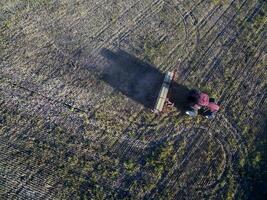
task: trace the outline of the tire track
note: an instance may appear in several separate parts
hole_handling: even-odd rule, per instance
[[[227,55],[230,51],[231,50],[235,48],[240,48],[245,49],[241,47],[244,45],[240,42],[236,47],[234,46],[238,40],[239,36],[240,37],[247,32],[244,32],[244,24],[250,17],[249,15],[247,19],[246,17],[242,22],[243,25],[240,27],[238,32],[236,33],[235,34],[233,38],[231,37],[222,44],[222,46],[229,46],[226,48],[222,48],[214,57],[212,63],[216,64],[219,56],[222,61],[222,57],[223,58],[229,55]],[[202,70],[206,72],[201,76],[206,78],[202,81],[206,82],[208,81],[211,75],[217,68],[216,66],[209,67],[209,65],[207,65],[208,67],[204,70]],[[237,57],[242,54],[244,50],[240,52],[234,57],[232,57],[230,61],[227,63],[232,63],[234,61],[235,57]],[[227,65],[229,64],[225,64]]]
[[[182,24],[183,22],[185,32],[185,36],[184,41],[183,43],[178,43],[175,47],[171,49],[169,54],[163,60],[159,65],[159,68],[163,70],[164,71],[169,70],[166,63],[171,59],[171,57],[177,49],[181,46],[183,46],[184,50],[188,51],[188,39],[190,38],[187,36],[193,32],[190,28],[188,28],[187,22],[186,24],[186,19],[188,15],[194,11],[199,5],[205,1],[206,0],[202,0],[200,1],[195,5],[193,6],[187,11],[183,14],[180,9],[179,6],[180,6],[177,0],[173,0],[175,9],[176,7],[175,11],[177,14],[178,15],[182,17],[182,20],[178,21],[176,24],[176,26],[179,26],[181,22]],[[185,8],[184,10],[186,10]]]
[[[201,38],[198,39],[201,40],[205,37],[206,37],[208,33],[216,27],[217,29],[218,27],[216,25],[229,10],[233,5],[233,3],[237,0],[232,0],[230,4],[223,12],[220,16],[215,22],[211,28],[206,32],[205,36],[204,36]],[[195,50],[194,50],[190,52],[183,58],[182,59],[182,63],[185,63],[188,58],[193,54]],[[178,49],[181,44],[179,44],[171,50],[171,54],[172,54]],[[206,20],[202,21],[202,23],[206,22],[208,19],[209,18],[204,18]],[[188,33],[191,34],[192,34],[193,31],[192,31],[190,32]],[[195,10],[191,10],[189,13],[194,11]],[[167,69],[169,70],[172,68],[170,67]],[[216,13],[214,12],[213,12],[211,13]],[[201,25],[200,23],[199,25]],[[209,17],[209,14],[208,15]],[[188,69],[189,71],[189,68]]]
[[[239,89],[242,84],[247,81],[247,79],[250,75],[249,73],[243,77],[241,82],[236,84],[235,87],[231,89],[231,86],[226,87],[223,92],[221,96],[221,99],[225,101],[222,101],[226,103],[222,104],[226,107],[230,104],[233,97],[232,94]],[[251,56],[250,60],[246,66],[245,69],[242,69],[243,72],[250,68],[251,69],[257,64],[263,52],[263,49],[260,49],[260,48],[262,44],[261,42],[257,47],[254,56]],[[238,71],[237,70],[236,74],[233,74],[234,79],[232,80],[234,84],[237,79],[244,75]]]
[[[218,32],[220,33],[216,35],[215,39],[212,40],[209,44],[207,48],[205,49],[203,54],[201,54],[200,58],[192,68],[191,66],[191,71],[187,70],[187,72],[184,77],[188,77],[185,80],[189,77],[191,73],[193,73],[195,69],[199,68],[200,65],[204,58],[208,56],[208,54],[212,49],[212,48],[218,40],[227,30],[227,29],[237,16],[238,12],[240,12],[241,9],[244,8],[245,4],[247,0],[246,0],[236,12],[227,23],[222,30],[222,31]],[[245,18],[241,21],[243,21],[248,18],[248,13]],[[259,3],[255,3],[254,6],[256,7],[258,4]]]
[[[186,152],[184,156],[183,154],[183,161],[182,159],[181,163],[178,163],[173,166],[171,171],[161,180],[157,183],[157,187],[155,188],[161,188],[159,192],[163,191],[167,191],[171,190],[176,187],[177,189],[176,185],[178,182],[179,177],[180,177],[182,172],[184,168],[190,161],[190,159],[199,148],[200,145],[204,142],[206,137],[199,134],[194,133],[193,137],[191,141],[187,146],[187,148],[183,151]],[[153,199],[156,194],[156,190],[149,195],[149,196]],[[188,132],[194,130],[194,127],[191,127]],[[199,131],[201,130],[200,128]]]
[[[115,33],[114,33],[105,40],[102,42],[98,43],[98,46],[94,48],[94,50],[90,53],[93,55],[97,54],[98,51],[105,46],[107,46],[111,44],[114,41],[119,38],[122,39],[128,35],[130,30],[129,31],[130,27],[134,28],[139,25],[139,23],[147,17],[158,11],[164,3],[164,1],[162,0],[158,0],[154,1],[142,10],[139,15],[138,15],[132,20],[133,24],[129,26],[130,25],[122,27],[119,29],[117,29]],[[123,36],[121,36],[119,35],[123,32],[124,32]],[[151,11],[148,15],[147,13],[150,9]]]
[[[185,37],[184,40],[183,49],[187,52],[188,36],[188,31],[187,24],[185,18],[185,16],[184,16],[179,8],[177,0],[173,0],[173,3],[176,9],[174,9],[177,15],[180,15],[181,19],[182,17],[182,22],[184,26]],[[180,24],[180,23],[181,22],[177,23]]]

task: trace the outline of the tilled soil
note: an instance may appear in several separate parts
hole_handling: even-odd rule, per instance
[[[264,124],[267,92],[266,2],[262,0],[104,0],[80,0],[74,1],[32,0],[24,1],[5,0],[0,6],[0,109],[0,199],[232,199],[245,198],[246,185],[240,172],[253,145]],[[221,108],[215,119],[207,120],[201,116],[194,119],[184,115],[184,102],[189,89],[199,89],[208,93],[219,100]],[[175,106],[164,113],[157,115],[152,112],[165,72],[177,69],[176,79],[172,86],[170,99],[174,102]]]

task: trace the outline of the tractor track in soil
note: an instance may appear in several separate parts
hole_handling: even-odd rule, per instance
[[[230,96],[227,97],[228,96],[226,96],[222,98],[227,100],[225,100],[226,102],[224,104],[225,107],[229,106],[232,99],[232,97]],[[261,55],[261,53],[254,59],[256,60],[252,63],[252,67],[258,62]],[[243,83],[247,82],[247,81],[249,77],[249,76],[246,77],[245,75],[245,77],[240,84],[241,85]],[[237,90],[236,89],[232,89],[232,91],[229,87],[228,89],[230,93],[231,92],[232,94],[236,93]],[[237,75],[240,75],[240,73],[237,73]]]
[[[215,28],[219,28],[216,26],[222,18],[223,16],[227,14],[234,4],[235,0],[233,0],[220,16],[215,22],[211,28],[209,28],[203,36],[198,39],[201,41],[205,38],[207,38],[208,34],[212,32],[211,31]],[[239,9],[238,10],[234,10],[235,14],[231,19],[230,21],[229,19],[225,26],[223,26],[223,30],[218,33],[216,38],[212,41],[214,42],[217,41],[220,36],[226,31],[227,31],[227,28],[232,21],[237,15],[238,17],[239,10],[244,7],[244,6],[247,1],[248,0],[244,0],[246,1],[243,1]],[[193,56],[193,53],[196,51],[194,50],[190,52],[189,53],[183,60],[183,62],[190,59],[191,56]],[[204,51],[205,53],[200,57],[202,58],[212,45],[208,44],[208,48]],[[189,66],[188,71],[192,69]],[[189,77],[187,76],[183,75],[186,77]]]
[[[208,74],[205,75],[209,76],[207,78],[202,80],[203,81],[207,81],[211,78],[209,78],[211,73],[216,70],[216,67],[218,66],[214,65],[210,65],[214,67],[210,69],[208,73]],[[228,96],[225,96],[226,91],[225,87],[221,92],[221,96],[222,100],[225,99],[229,99],[227,98],[231,96],[226,97]],[[242,44],[241,44],[238,46],[240,49],[238,53],[238,55],[240,54],[241,56],[243,49]],[[230,57],[232,58],[228,61],[227,61],[226,65],[229,65],[233,60],[234,62],[234,57]],[[255,54],[257,50],[261,45],[261,43],[265,40],[261,40],[261,41],[256,48]],[[225,52],[225,56],[227,56],[226,54]],[[238,74],[238,70],[237,73],[235,74]],[[220,91],[220,88],[216,88],[219,89]],[[231,49],[233,47],[232,45]],[[223,54],[222,56],[224,56]],[[229,89],[228,87],[227,89]],[[242,70],[243,72],[243,69]]]
[[[260,51],[259,55],[256,57],[254,61],[252,59],[252,62],[250,66],[253,67],[258,62],[260,57],[261,57],[263,51]],[[229,96],[231,95],[224,97],[223,98],[223,99],[227,99],[226,103],[224,104],[225,106],[229,105],[230,102],[232,97]],[[249,78],[249,75],[247,75],[240,84],[238,83],[240,85],[248,80],[245,78]],[[231,89],[233,90],[229,90],[232,94],[235,93],[236,89]],[[237,74],[236,78],[238,78],[238,74],[239,75],[241,74],[237,72]]]
[[[161,190],[163,186],[165,188],[169,187],[174,188],[175,186],[175,184],[181,175],[180,173],[181,173],[185,165],[186,166],[190,161],[191,155],[198,150],[200,145],[205,141],[205,138],[202,138],[201,135],[197,135],[195,131],[193,137],[194,138],[189,137],[191,140],[192,141],[188,144],[186,153],[187,152],[183,157],[182,161],[176,167],[176,165],[172,167],[173,171],[172,169],[167,176],[165,176],[163,180],[159,181],[158,186],[155,188],[161,188]],[[194,128],[190,128],[189,131],[195,130],[194,129]],[[199,130],[199,128],[196,128],[196,130]],[[188,140],[187,141],[188,143]],[[172,180],[173,179],[175,180]],[[152,196],[153,198],[153,195]]]
[[[196,9],[198,5],[204,2],[204,0],[201,0],[195,5],[191,7],[189,11],[185,11],[187,12],[184,14],[176,10],[174,11],[179,13],[177,14],[182,17],[182,20],[181,20],[176,23],[176,27],[177,26],[181,23],[183,23],[184,24],[185,34],[184,42],[182,43],[187,43],[188,37],[187,29],[188,29],[184,18],[191,12],[195,9]],[[130,31],[125,31],[125,27],[124,29],[120,31],[123,32],[124,30],[124,35],[120,38],[115,37],[110,39],[109,38],[110,43],[107,44],[111,45],[115,41],[113,40],[117,40],[121,41],[130,34]],[[96,57],[94,57],[96,63],[97,62],[101,62],[101,57],[97,55],[99,54],[93,52],[92,55],[96,54]],[[173,53],[175,49],[177,49],[180,44],[178,44],[171,52],[167,57],[167,58],[163,60],[166,60],[167,60],[169,56],[171,56]],[[135,27],[138,27],[138,23],[136,23],[132,25],[131,30],[135,29]],[[163,62],[159,64],[159,69],[165,70],[160,66],[163,66],[164,61]],[[156,9],[151,13],[149,13],[150,16],[156,13],[157,12]],[[147,21],[145,21],[144,26],[145,24],[146,23],[150,23]],[[139,18],[143,20],[142,16]],[[185,50],[186,49],[186,45],[184,45]],[[100,47],[96,49],[101,49],[101,47]],[[146,14],[144,11],[144,15]],[[149,15],[145,16],[148,17],[148,16]],[[178,6],[177,7],[179,10]],[[112,50],[112,45],[111,48]],[[162,38],[164,38],[163,36]]]
[[[188,31],[187,24],[185,19],[185,15],[183,15],[183,14],[179,8],[179,5],[177,5],[178,2],[177,1],[173,1],[174,5],[176,9],[175,10],[178,16],[179,14],[182,19],[182,22],[184,26],[184,31],[185,33],[183,45],[184,45],[183,48],[186,52],[187,51],[188,37]]]
[[[218,23],[222,16],[224,16],[232,6],[233,4],[236,0],[233,0],[229,5],[223,12],[211,27],[202,37],[196,40],[197,41],[201,40],[206,37],[209,32],[217,26],[214,26]],[[190,56],[191,55],[195,52],[195,49],[192,50],[194,51],[189,52],[182,60],[182,62],[186,62]],[[209,19],[210,14],[206,15],[209,17],[204,17],[203,20],[199,21],[201,22],[200,25],[202,24],[206,24],[204,22]],[[179,46],[178,44],[171,52],[174,52]],[[187,15],[192,12],[193,12],[193,9],[192,9],[185,15]],[[189,35],[193,33],[193,31],[192,29],[189,33]],[[215,12],[211,12],[211,14],[215,14]],[[200,31],[199,27],[198,30],[199,31]],[[172,68],[170,66],[170,68],[168,70]],[[199,24],[195,25],[198,26],[198,25]],[[198,45],[199,44],[195,45],[198,46]],[[219,9],[219,6],[218,7]]]
[[[90,8],[83,9],[86,1],[80,1],[72,11],[66,0],[61,4],[66,11],[50,14],[50,9],[45,9],[36,20],[26,19],[23,12],[20,25],[23,29],[13,28],[12,34],[8,35],[9,28],[5,28],[3,35],[13,41],[1,59],[0,94],[0,158],[1,164],[0,183],[5,187],[0,189],[0,197],[45,199],[78,197],[75,193],[68,190],[70,184],[91,199],[99,192],[111,199],[126,195],[140,199],[170,198],[179,199],[209,199],[226,198],[229,191],[233,191],[233,197],[238,194],[239,182],[241,178],[238,174],[239,162],[249,154],[251,144],[241,125],[261,115],[260,109],[266,102],[266,87],[256,82],[267,77],[263,69],[258,69],[266,55],[265,26],[256,27],[250,41],[243,45],[248,29],[246,24],[254,22],[263,11],[264,1],[254,2],[233,0],[227,3],[214,5],[203,0],[189,2],[176,0],[132,1],[116,5],[107,1],[97,2],[93,0]],[[208,82],[217,90],[222,104],[222,112],[218,114],[216,119],[208,121],[196,119],[193,123],[179,112],[173,110],[168,114],[157,116],[149,113],[148,109],[138,105],[138,102],[130,103],[125,96],[99,79],[101,71],[94,71],[94,66],[107,66],[107,61],[100,53],[103,48],[114,51],[136,42],[135,35],[145,39],[150,33],[161,46],[176,41],[161,56],[156,68],[162,72],[176,68],[179,62],[179,84],[203,85]],[[105,13],[103,5],[108,5],[120,12],[100,17],[90,15],[95,12]],[[37,47],[31,46],[35,40],[28,37],[31,33],[39,36],[43,42],[36,41]],[[52,130],[41,130],[44,122],[55,125]],[[250,115],[248,119],[236,119],[235,112],[238,106],[238,112],[245,116]],[[232,84],[223,80],[229,67],[231,75],[230,80]],[[158,27],[158,31],[147,33],[147,27]],[[72,41],[63,43],[72,37],[77,39],[77,44]],[[48,24],[52,24],[56,16],[55,27],[47,28]],[[48,156],[44,161],[39,160],[45,155],[51,155],[58,160]],[[32,58],[22,57],[29,50]],[[85,158],[91,166],[83,168]],[[31,143],[36,145],[37,151],[32,151]],[[180,26],[180,33],[174,37],[172,32],[177,32]],[[38,22],[48,15],[47,22]],[[43,49],[39,56],[34,57],[39,49]],[[162,24],[158,21],[164,17],[166,24]],[[45,58],[52,61],[47,67]],[[87,22],[93,29],[87,31]],[[51,33],[61,26],[57,34]],[[58,192],[58,188],[62,189],[63,197]],[[20,44],[25,44],[25,48],[18,48]],[[131,46],[126,52],[134,52]],[[54,2],[49,8],[58,6]],[[237,185],[231,189],[234,180]],[[251,83],[251,87],[245,87],[247,83]],[[45,56],[46,49],[51,51]],[[250,52],[249,58],[244,56]],[[25,43],[15,43],[25,40]],[[80,178],[74,180],[74,175]],[[98,20],[99,26],[94,25]],[[251,102],[255,105],[252,109]],[[138,58],[144,57],[138,54]],[[60,169],[66,170],[61,173]]]
[[[211,52],[212,47],[215,47],[215,45],[214,45],[223,34],[225,34],[228,29],[227,29],[231,24],[236,17],[239,11],[243,8],[245,8],[245,3],[248,1],[246,0],[242,3],[242,5],[241,6],[231,18],[223,28],[215,37],[207,46],[207,47],[201,55],[201,59],[194,65],[193,66],[193,67],[189,69],[193,71],[198,68],[199,68],[203,59],[207,56],[208,56],[208,53]],[[190,72],[189,74],[186,74],[185,77],[189,77],[190,76]],[[257,4],[256,2],[255,7]],[[246,18],[245,16],[244,21]],[[247,16],[248,18],[248,15]]]
[[[243,32],[242,32],[243,27],[241,27],[238,31],[237,33],[234,33],[234,37],[231,37],[231,35],[228,36],[230,36],[228,40],[227,40],[221,45],[224,46],[228,46],[219,50],[221,51],[219,51],[216,56],[215,54],[214,59],[216,63],[216,59],[220,58],[224,58],[224,57],[227,53],[227,51],[231,50],[238,40],[238,39]],[[207,69],[208,70],[203,70],[207,73],[202,75],[204,75],[204,77],[210,77],[207,74],[211,72]],[[244,18],[242,22],[243,23],[250,17],[248,16]],[[216,67],[210,67],[210,70],[216,70]],[[240,45],[234,48],[240,48],[242,45],[243,44],[238,44]],[[230,63],[232,61],[231,59]],[[210,66],[208,65],[207,65],[208,67]],[[233,57],[232,59],[234,59]],[[207,82],[207,79],[206,80]]]
[[[185,64],[189,62],[190,60],[190,55],[193,56],[194,51],[195,53],[195,48],[194,50],[189,52],[189,54],[183,58],[182,59],[181,63],[184,65]],[[182,82],[186,80],[186,77],[188,77],[191,75],[187,74],[188,75],[184,74],[183,74],[181,82],[182,80]],[[190,71],[192,68],[193,67],[187,64],[187,66],[186,71]],[[169,67],[169,68],[166,69],[169,70],[173,69],[173,67]],[[196,39],[196,42],[197,40],[199,44],[200,39]],[[174,63],[172,66],[176,66]],[[190,34],[192,33],[191,31]],[[185,73],[187,72],[182,72]]]
[[[12,87],[16,87],[23,90],[27,91],[32,94],[30,95],[34,94],[43,98],[49,102],[54,105],[60,105],[65,109],[69,110],[72,112],[74,111],[76,116],[77,115],[80,113],[80,114],[84,114],[88,116],[88,119],[90,119],[95,110],[91,112],[85,111],[68,104],[64,102],[62,102],[56,99],[52,99],[49,97],[47,97],[35,91],[31,90],[12,82],[9,82]],[[112,140],[116,139],[116,140],[118,143],[126,141],[128,144],[129,142],[131,148],[138,148],[145,149],[145,148],[147,144],[140,140],[136,140],[126,136],[123,136],[123,134],[115,136],[114,134],[110,139]],[[103,132],[107,131],[105,129],[97,126],[95,128],[102,130]],[[134,123],[134,121],[133,121],[126,127],[130,126],[131,123]],[[89,138],[93,141],[95,141],[95,139],[91,138]],[[124,148],[128,148],[130,147],[124,146]],[[143,108],[140,112],[141,113],[143,112]],[[8,92],[9,92],[9,90],[5,90]]]
[[[113,42],[118,39],[122,39],[129,33],[129,29],[131,28],[133,29],[138,26],[140,22],[150,15],[151,15],[159,10],[164,2],[165,1],[159,0],[158,0],[141,10],[140,14],[135,17],[132,21],[133,23],[132,25],[127,27],[127,26],[119,28],[119,29],[108,38],[102,42],[98,43],[98,46],[93,49],[96,49],[92,51],[91,54],[93,55],[97,54],[98,51],[105,46],[109,46]],[[119,35],[123,32],[124,32],[122,36]],[[152,10],[151,11],[151,12],[148,11]]]
[[[206,185],[205,186],[205,190],[209,188],[212,189],[216,186],[217,183],[225,177],[226,171],[226,164],[228,169],[232,162],[230,155],[231,155],[231,153],[230,146],[224,140],[224,139],[219,136],[222,133],[218,133],[217,136],[213,136],[214,137],[215,137],[222,150],[224,157],[223,165],[221,173],[217,176],[218,178],[214,181],[206,183],[205,184],[205,180],[201,181],[196,178],[198,180],[192,181],[195,182],[199,181],[203,182],[198,185]],[[188,149],[190,149],[190,153],[186,156],[178,167],[172,167],[175,169],[181,172],[183,170],[179,170],[179,168],[183,169],[182,165],[187,165],[190,159],[191,160],[195,160],[192,158],[190,158],[190,155],[195,154],[193,153],[197,151],[197,149],[202,149],[200,148],[201,144],[205,141],[205,138],[199,138],[199,139],[190,145],[189,145]],[[165,180],[169,180],[167,179],[171,177],[176,177],[176,179],[170,184],[174,186],[172,187],[176,187],[173,183],[177,182],[181,175],[177,175],[177,173],[173,172],[175,174],[170,175],[170,177],[167,176]],[[206,176],[207,174],[212,167],[212,163],[210,166],[206,167],[204,171],[205,171]],[[159,185],[157,188],[163,185],[167,187],[165,182],[163,181],[159,181]],[[194,184],[190,187],[200,189],[201,187],[199,186],[194,186]],[[237,132],[234,128],[234,132],[230,132],[232,133]],[[239,138],[237,142],[241,142]],[[196,146],[193,149],[192,146]],[[204,189],[203,186],[202,186],[202,190]],[[213,134],[210,134],[211,137]],[[198,141],[200,139],[199,143]]]
[[[214,140],[216,138],[217,143],[220,145],[220,148],[223,154],[224,159],[221,161],[222,163],[220,167],[217,166],[213,166],[213,162],[206,168],[202,169],[199,173],[204,173],[203,177],[206,177],[201,179],[197,178],[193,181],[192,182],[190,188],[193,188],[203,192],[204,189],[206,195],[209,193],[216,192],[216,187],[226,175],[227,172],[229,175],[229,167],[231,166],[232,162],[231,155],[231,151],[229,145],[221,138],[220,137],[218,138],[214,136]],[[212,179],[207,178],[210,171],[214,167],[216,167],[214,169],[220,170],[220,173],[218,174]],[[199,184],[195,185],[195,184],[199,182]],[[202,171],[203,169],[204,171],[204,172]]]
[[[170,52],[163,61],[159,64],[159,68],[160,68],[164,71],[171,69],[169,68],[171,67],[167,67],[171,64],[166,65],[166,63],[171,57],[179,47],[183,46],[183,48],[187,53],[188,49],[188,45],[189,39],[188,35],[192,33],[193,32],[191,28],[187,25],[186,19],[190,13],[192,13],[200,4],[204,2],[204,0],[202,0],[197,3],[197,4],[193,6],[188,10],[187,11],[184,7],[183,10],[186,10],[183,14],[181,10],[180,9],[181,5],[175,1],[174,2],[174,6],[178,9],[175,9],[175,12],[179,14],[178,15],[182,17],[182,20],[177,22],[176,26],[177,26],[181,23],[183,23],[184,27],[185,36],[184,37],[184,42],[180,43],[178,43],[175,47],[170,50]],[[197,46],[197,43],[194,45]],[[196,41],[198,41],[197,38]]]
[[[48,191],[43,191],[37,187],[34,183],[31,183],[32,177],[36,176],[40,171],[41,170],[43,170],[43,166],[42,169],[37,168],[29,170],[30,169],[17,169],[17,171],[14,171],[8,175],[4,177],[0,177],[4,179],[3,182],[5,184],[9,183],[13,185],[8,188],[9,189],[8,193],[13,194],[11,195],[14,199],[20,190],[21,191],[24,188],[23,183],[27,183],[27,188],[33,190],[37,191],[42,196],[44,196],[52,198],[52,195],[49,195]],[[24,153],[23,147],[19,148],[11,144],[7,146],[12,151],[16,150],[17,152]],[[6,169],[7,167],[11,169],[15,167],[16,166],[16,162],[14,162],[14,164],[5,165],[1,166]],[[30,153],[25,152],[25,156],[29,157],[23,160],[20,162],[24,162],[30,159],[29,154]],[[3,143],[4,147],[8,144],[8,140],[4,141],[5,140],[1,140],[1,148]],[[11,187],[16,184],[18,188],[14,191],[14,187]],[[3,161],[7,162],[7,160],[2,160],[1,158],[1,161]],[[25,177],[27,173],[28,178],[25,178]],[[24,176],[23,180],[20,178]],[[9,156],[10,161],[12,161],[12,160]],[[1,165],[5,162],[0,162],[2,163]],[[30,175],[28,174],[30,171]]]
[[[218,58],[223,59],[221,58],[227,57],[227,52],[235,48],[239,48],[244,49],[242,46],[242,44],[238,44],[238,46],[233,46],[237,44],[233,42],[236,41],[238,39],[239,33],[238,34],[234,39],[230,39],[230,44],[229,42],[225,42],[226,45],[227,43],[229,48],[227,50],[222,49],[216,54],[211,62],[212,63],[207,64],[208,68],[204,71],[206,71],[203,76],[206,79],[201,79],[197,81],[205,82],[209,81],[211,77],[212,73],[216,73],[216,72],[218,65],[216,62],[217,62]],[[262,45],[262,44],[264,40],[260,40],[260,42],[256,48],[254,49],[256,49],[254,53],[255,55],[259,52],[258,51]],[[233,57],[231,57],[229,61],[227,61],[226,65],[228,65],[233,62],[235,58]],[[227,99],[229,98],[225,97],[224,96],[224,92],[222,92],[222,96],[221,98],[222,100]],[[240,71],[237,71],[236,74],[240,76],[233,78],[236,79],[242,75],[240,74],[243,74],[238,72]],[[250,63],[252,60],[254,56],[253,56],[246,62],[249,63]],[[247,70],[249,68],[247,67],[244,69],[242,69],[243,72]],[[242,51],[237,54],[237,56],[238,56],[242,54]],[[224,91],[231,89],[229,88],[224,88]],[[264,34],[263,32],[263,37],[261,38],[264,38]],[[244,82],[246,79],[247,78],[244,78]],[[259,58],[260,54],[259,56],[256,58]],[[247,65],[250,66],[249,64]],[[259,37],[260,39],[260,36]]]

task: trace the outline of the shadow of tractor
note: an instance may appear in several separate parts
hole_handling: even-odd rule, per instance
[[[104,67],[101,78],[102,80],[126,96],[141,104],[145,107],[149,109],[153,109],[155,105],[165,74],[161,72],[150,64],[143,61],[130,54],[125,51],[121,50],[112,51],[104,48],[101,52],[101,55],[108,60],[108,65]],[[169,97],[170,101],[174,103],[175,107],[179,110],[184,111],[186,103],[186,99],[190,90],[185,86],[179,84],[173,81],[169,93]]]

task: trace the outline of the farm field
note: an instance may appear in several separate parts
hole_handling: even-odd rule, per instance
[[[1,0],[0,5],[0,199],[185,199],[265,199],[267,188],[267,37],[267,2],[263,0],[75,0]],[[201,116],[194,118],[185,115],[183,108],[187,94],[190,89],[198,89],[208,93],[220,101],[221,108],[214,119],[208,120]],[[171,89],[173,108],[158,115],[152,113],[165,72],[176,70],[177,75]]]

